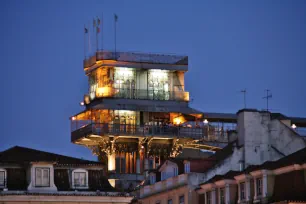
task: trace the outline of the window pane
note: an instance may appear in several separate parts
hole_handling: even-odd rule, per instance
[[[169,201],[168,199],[168,204],[172,204],[172,199],[170,199]]]
[[[35,171],[35,185],[37,186],[41,186],[42,184],[42,170],[40,168],[36,168]]]
[[[5,172],[4,171],[0,171],[0,186],[4,186]]]
[[[49,186],[49,178],[50,180],[49,175],[49,169],[43,169],[43,176],[42,185],[45,186]]]

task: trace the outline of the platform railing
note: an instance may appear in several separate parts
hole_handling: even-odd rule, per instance
[[[137,89],[121,88],[103,87],[99,87],[95,92],[91,93],[90,94],[90,95],[94,95],[98,98],[120,98],[127,99],[158,100],[166,100],[185,101],[189,101],[189,92],[181,91],[173,91],[153,90]]]
[[[85,124],[84,125],[72,128],[71,136],[71,140],[75,141],[83,137],[91,135],[105,135],[128,136],[145,136],[168,137],[187,138],[191,138],[199,140],[209,141],[228,142],[228,135],[227,131],[213,130],[205,127],[203,128],[177,127],[179,126],[166,126],[144,125],[117,124],[103,123],[91,123]]]

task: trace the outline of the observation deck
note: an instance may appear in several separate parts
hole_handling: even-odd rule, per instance
[[[188,56],[181,55],[157,54],[150,53],[130,52],[123,52],[119,51],[115,52],[113,51],[99,50],[92,56],[88,58],[83,60],[84,70],[86,71],[90,71],[98,66],[108,66],[129,67],[147,69],[160,69],[169,70],[188,71]]]

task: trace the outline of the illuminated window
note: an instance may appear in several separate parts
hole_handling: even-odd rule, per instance
[[[35,186],[38,187],[49,187],[50,185],[50,168],[35,168]]]

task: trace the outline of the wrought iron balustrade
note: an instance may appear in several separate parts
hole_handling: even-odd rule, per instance
[[[134,89],[126,88],[122,88],[102,87],[104,88],[99,88],[94,92],[90,93],[90,95],[96,95],[97,98],[115,98],[132,99],[153,100],[166,100],[185,101],[189,101],[189,92],[181,91],[170,91],[156,90]]]
[[[87,123],[89,124],[81,123],[82,126],[72,127],[71,137],[72,141],[76,141],[76,140],[89,135],[101,135],[136,136],[150,136],[171,137],[186,138],[201,139],[205,141],[209,141],[228,142],[228,136],[227,131],[222,131],[210,130],[206,128],[195,128],[172,126],[165,126],[143,125],[116,124],[104,123]]]

